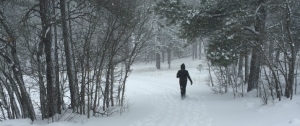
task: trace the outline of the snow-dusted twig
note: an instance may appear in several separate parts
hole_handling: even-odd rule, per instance
[[[256,31],[255,30],[253,27],[245,27],[242,29],[249,31],[254,34],[257,35],[261,34],[260,33]]]

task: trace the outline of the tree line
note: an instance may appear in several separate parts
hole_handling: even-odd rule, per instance
[[[52,117],[56,114],[61,114],[68,109],[73,111],[73,113],[87,115],[87,117],[99,115],[109,115],[115,112],[114,107],[123,107],[126,103],[125,94],[126,81],[132,70],[131,66],[135,60],[140,59],[142,50],[145,46],[149,46],[153,36],[153,21],[149,15],[153,2],[149,0],[25,0],[21,1],[17,0],[0,0],[0,103],[1,119],[7,119],[30,118],[33,122],[37,117],[36,113],[40,113],[43,119]],[[30,97],[36,93],[36,98]]]
[[[293,95],[297,93],[299,59],[299,20],[299,2],[296,0],[249,0],[245,1],[235,0],[222,0],[214,1],[200,0],[192,5],[182,0],[163,0],[158,2],[155,8],[157,14],[166,20],[166,25],[179,25],[180,29],[179,37],[191,40],[190,43],[196,42],[198,38],[206,38],[205,49],[207,64],[209,66],[210,84],[216,93],[225,93],[231,90],[235,96],[243,96],[247,92],[257,90],[257,96],[263,99],[264,104],[277,99],[280,101],[283,96],[292,99]]]

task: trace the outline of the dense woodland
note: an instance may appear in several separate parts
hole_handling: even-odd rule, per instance
[[[203,65],[208,65],[209,84],[216,93],[222,93],[233,92],[234,97],[243,97],[247,92],[256,91],[258,96],[267,104],[275,100],[280,100],[284,97],[292,99],[297,92],[299,59],[299,41],[300,3],[296,0],[249,0],[245,1],[235,0],[0,0],[0,120],[9,119],[30,118],[33,122],[39,116],[44,119],[60,120],[54,115],[60,115],[70,110],[75,114],[87,115],[87,117],[103,115],[108,116],[117,112],[122,113],[128,106],[125,95],[126,81],[132,71],[131,66],[134,62],[140,62],[153,63],[157,69],[161,69],[161,63],[168,63],[170,69],[172,59],[192,56],[192,60],[205,59],[208,64],[199,64],[199,71]]]
[[[205,0],[195,1],[192,5],[186,4],[182,1],[178,0],[162,0],[156,5],[155,9],[161,18],[166,19],[166,25],[179,25],[179,37],[187,39],[192,43],[198,39],[206,36],[208,39],[205,45],[206,51],[207,64],[209,67],[210,83],[216,93],[225,93],[229,91],[233,92],[234,96],[242,96],[247,92],[257,89],[257,96],[263,99],[264,104],[276,100],[280,100],[284,97],[292,99],[293,95],[297,93],[299,58],[299,24],[300,18],[299,16],[300,2],[295,0],[250,0],[246,1],[234,0]]]

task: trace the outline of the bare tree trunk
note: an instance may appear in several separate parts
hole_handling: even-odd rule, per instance
[[[95,98],[93,106],[93,114],[95,117],[96,111],[96,106],[97,100],[99,101],[101,100],[98,100],[98,90],[103,90],[99,88],[101,88],[101,80],[103,68],[104,59],[104,55],[106,50],[104,48],[102,53],[100,62],[99,67],[98,69],[99,73],[97,76],[96,86],[96,90],[94,98]]]
[[[1,52],[0,55],[1,56],[9,63],[12,69],[13,75],[15,80],[19,87],[22,97],[22,103],[23,101],[22,107],[25,108],[23,111],[24,118],[30,117],[33,122],[36,119],[32,103],[31,104],[31,99],[28,93],[27,93],[23,79],[22,68],[21,70],[19,59],[17,55],[16,42],[16,38],[12,29],[10,29],[10,28],[7,21],[6,21],[2,11],[0,11],[0,18],[1,18],[0,22],[4,28],[5,32],[7,33],[10,38],[10,42],[8,45],[10,48],[10,53],[11,57],[9,57],[5,55]]]
[[[280,62],[279,58],[280,56],[280,52],[278,49],[276,52],[276,58],[275,56],[276,60],[275,58],[276,62],[276,67],[278,68],[280,65],[279,66]],[[281,93],[276,95],[278,96],[279,95],[283,95],[281,83],[280,85],[280,81],[279,80],[278,85],[275,86],[277,86],[276,89],[277,91],[275,92],[279,93],[279,92]],[[275,77],[276,76],[279,76],[279,71],[277,68],[276,73]]]
[[[56,94],[55,99],[55,104],[56,102],[55,107],[56,107],[55,110],[58,114],[61,114],[61,99],[60,95],[61,96],[59,80],[59,71],[58,54],[58,49],[57,32],[57,26],[58,25],[54,24],[54,55],[55,63],[54,61],[55,75],[54,73],[55,77],[55,96]],[[56,15],[55,8],[55,0],[52,0],[52,9],[53,15],[55,15]],[[56,19],[56,17],[54,16],[53,18],[54,22]]]
[[[167,55],[168,65],[169,70],[171,66],[171,50],[169,46],[167,49]]]
[[[208,68],[210,80],[211,86],[214,87],[213,79],[212,76],[211,71],[211,67],[212,67],[208,61],[207,62]]]
[[[74,62],[73,53],[71,45],[69,38],[68,30],[67,26],[66,17],[66,8],[65,10],[66,4],[66,0],[60,0],[60,6],[62,22],[62,28],[63,34],[64,46],[66,58],[67,70],[68,77],[69,83],[70,92],[71,100],[71,106],[74,112],[76,111],[77,101],[77,97],[76,80],[75,66]]]
[[[297,79],[295,79],[295,88],[294,93],[295,91],[294,95],[297,95],[297,88],[298,82],[297,84]],[[294,74],[298,74],[298,73],[296,68],[296,73]]]
[[[13,103],[11,103],[11,109],[9,108],[8,101],[4,98],[6,98],[6,96],[4,92],[4,89],[2,85],[5,85],[2,83],[4,83],[2,79],[0,78],[1,79],[0,86],[0,98],[2,102],[0,102],[0,106],[2,106],[3,105],[7,113],[8,117],[8,119],[13,119],[14,117],[12,115],[12,111],[15,111],[14,108],[16,105]],[[5,120],[5,114],[3,108],[1,107],[3,116]],[[9,93],[12,93],[10,92],[6,91]],[[11,99],[10,95],[9,98]]]
[[[250,67],[250,73],[248,83],[247,93],[248,92],[258,87],[258,81],[259,79],[261,62],[260,58],[261,44],[262,46],[265,41],[266,37],[266,20],[267,16],[266,5],[266,0],[260,0],[257,2],[261,5],[258,7],[258,11],[256,15],[256,19],[255,30],[256,31],[260,34],[257,35],[258,38],[257,41],[254,46],[253,44],[252,51],[252,55]]]
[[[87,55],[86,54],[87,65],[86,63],[87,71],[87,87],[88,85],[87,90],[88,101],[87,104],[87,115],[88,113],[87,117],[90,118],[90,97],[91,99],[90,88],[91,81],[90,74],[91,71],[90,66],[90,59],[91,61],[90,54],[90,45],[91,47],[90,42],[90,37],[87,36],[91,36],[89,35],[93,33],[88,32],[86,38],[85,36],[86,44],[85,46]],[[89,31],[91,31],[90,29],[89,27]]]
[[[238,66],[238,74],[237,72],[238,77],[242,79],[242,74],[243,62],[244,64],[243,58],[244,56],[243,55],[239,55]]]
[[[248,85],[247,92],[248,92],[256,88],[257,88],[258,84],[258,82],[260,71],[260,59],[261,61],[259,54],[260,56],[260,49],[256,49],[260,47],[253,47],[252,54],[251,62],[250,67],[250,72],[249,76]]]
[[[199,40],[199,59],[203,58],[202,57],[202,48],[203,42],[204,40],[202,38],[200,42]]]
[[[44,79],[43,75],[44,67],[43,67],[44,65],[41,60],[43,47],[43,42],[41,42],[43,41],[39,42],[37,49],[38,47],[38,49],[36,57],[37,61],[38,71],[38,80],[40,92],[40,105],[41,109],[42,119],[47,118],[48,112],[46,110],[46,89],[44,83]]]
[[[72,28],[72,24],[71,20],[69,20],[69,27],[68,31],[69,31],[70,44],[72,55],[71,59],[72,58],[73,60],[72,61],[74,65],[74,75],[75,73],[74,77],[75,81],[74,82],[74,86],[75,90],[74,88],[75,94],[74,92],[75,96],[74,95],[76,103],[75,106],[78,112],[78,104],[80,100],[78,95],[77,95],[79,91],[78,81],[77,72],[78,72],[76,68],[75,55],[75,53],[73,41],[72,35],[73,36]],[[68,2],[68,13],[70,13],[71,13],[70,6],[71,2]],[[68,17],[68,19],[71,19],[71,15],[69,14]]]
[[[87,78],[88,82],[87,83],[87,87],[88,85],[87,90],[87,94],[88,98],[87,96],[88,101],[87,102],[87,118],[90,118],[90,105],[91,91],[90,86],[91,82],[90,73],[89,64],[90,66],[89,61],[89,52],[87,58],[88,56],[87,66],[88,64],[88,68],[87,75],[88,73]]]
[[[12,85],[8,85],[8,84],[7,80],[5,83],[3,80],[3,83],[6,88],[8,92],[11,104],[13,105],[12,108],[13,115],[18,119],[24,117],[23,111],[27,108],[24,108],[23,103],[24,105],[24,100],[23,102],[22,97],[18,89],[17,85],[14,80],[11,76],[8,75],[10,74],[4,73],[4,70],[3,72],[2,70],[3,74],[10,83]],[[18,103],[19,101],[21,112],[22,116],[20,115],[20,111],[18,107],[16,102],[13,100],[15,100],[14,95],[15,93]]]
[[[110,75],[110,71],[111,67],[109,66],[111,66],[110,64],[106,71],[106,79],[105,86],[103,97],[104,95],[103,104],[103,111],[105,111],[109,106],[109,82],[110,78],[109,80]]]
[[[164,63],[165,59],[165,50],[163,48],[162,53],[162,63]]]
[[[198,44],[199,43],[195,42],[193,44],[193,53],[194,57],[193,55],[194,59],[198,59]]]
[[[42,29],[41,40],[44,44],[45,53],[46,57],[46,67],[47,91],[47,102],[46,100],[48,115],[45,117],[51,117],[55,114],[55,110],[54,106],[55,102],[54,98],[55,98],[54,92],[55,84],[55,70],[53,62],[54,60],[54,52],[53,47],[54,49],[54,44],[52,40],[52,27],[51,23],[52,17],[49,16],[52,14],[52,5],[50,0],[40,0],[40,12],[42,24]]]
[[[82,75],[81,79],[82,83],[81,81],[81,88],[80,95],[81,99],[80,108],[80,114],[85,114],[85,88],[86,84],[85,79],[86,81],[86,75],[87,69],[85,69],[85,63],[84,61],[86,60],[84,56],[83,55],[81,62],[81,77]]]
[[[20,111],[14,97],[13,91],[9,85],[7,84],[9,83],[6,83],[0,78],[3,85],[4,85],[9,96],[10,102],[10,106],[12,111],[12,115],[11,113],[8,106],[7,105],[7,110],[9,111],[7,111],[9,114],[10,119],[15,119],[13,118],[19,119],[21,118]],[[3,94],[2,95],[4,96],[4,93],[2,92]],[[1,88],[2,88],[2,87],[0,84]],[[8,104],[5,102],[4,102],[4,103]],[[7,100],[2,100],[5,101]]]
[[[288,55],[288,69],[289,67],[288,75],[288,80],[286,86],[285,96],[288,98],[292,99],[293,95],[294,75],[295,77],[294,71],[295,73],[295,63],[296,57],[295,44],[292,37],[291,28],[291,9],[289,5],[289,0],[285,0],[286,8],[287,20],[286,18],[287,24],[286,22],[286,27],[288,38],[288,44],[290,48],[290,55]]]
[[[276,92],[277,93],[277,97],[279,100],[280,102],[281,98],[281,94],[280,94],[278,86],[280,81],[279,80],[279,76],[276,76],[276,72],[278,67],[277,68],[277,64],[274,68],[273,63],[273,61],[269,60],[271,59],[267,59],[271,56],[269,55],[267,56],[266,54],[262,54],[263,57],[264,55],[265,63],[269,68],[271,77],[272,77],[272,80],[267,78],[269,78],[269,77],[265,69],[264,67],[264,69],[266,78],[268,82],[269,86],[270,93],[274,101],[273,90],[273,85],[270,85],[274,83]],[[266,96],[265,94],[264,96]],[[267,102],[266,100],[265,102]]]
[[[125,105],[124,104],[124,96],[126,87],[125,83],[127,79],[128,75],[129,77],[130,67],[129,62],[126,63],[125,61],[125,73],[124,78],[122,83],[122,87],[121,102],[121,106]]]
[[[100,90],[101,84],[100,86],[101,82],[102,69],[98,68],[100,69],[97,69],[97,74],[95,75],[96,77],[96,86],[94,96],[94,100],[92,104],[93,104],[91,109],[93,110],[93,116],[94,116],[96,115],[97,101],[100,101],[100,98],[99,93],[101,89]]]
[[[18,84],[22,97],[24,104],[23,103],[25,109],[27,110],[24,110],[25,115],[24,118],[30,117],[33,122],[36,119],[35,112],[33,108],[33,107],[30,96],[29,95],[26,90],[24,81],[23,80],[23,74],[21,73],[21,69],[18,57],[16,53],[16,48],[14,47],[16,46],[12,47],[12,51],[11,52],[14,63],[13,72],[15,78]]]
[[[159,69],[160,69],[161,65],[160,64],[161,60],[160,62],[161,59],[160,56],[161,58],[160,53],[160,48],[161,47],[157,46],[156,55],[156,68]]]
[[[114,90],[113,92],[114,86],[114,80],[115,82],[114,78],[115,80],[114,76],[115,72],[114,74],[114,65],[113,64],[111,70],[110,74],[111,72],[110,76],[111,74],[110,81],[110,96],[111,106],[114,106],[114,98],[113,100],[114,96],[113,98]]]
[[[249,73],[249,68],[250,70],[249,65],[249,53],[247,52],[245,52],[245,57],[244,55],[245,61],[245,62],[244,66],[245,64],[244,68],[245,66],[244,77],[244,82],[248,83]]]

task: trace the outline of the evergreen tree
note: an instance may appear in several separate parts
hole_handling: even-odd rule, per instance
[[[241,53],[249,44],[246,43],[246,40],[252,35],[243,33],[244,30],[242,28],[246,26],[253,21],[252,16],[248,14],[250,13],[245,5],[252,4],[252,3],[243,2],[236,0],[224,1],[212,2],[206,1],[202,1],[200,7],[194,8],[183,3],[179,0],[173,1],[169,0],[165,0],[158,3],[156,7],[156,11],[162,18],[166,18],[168,25],[173,24],[180,24],[180,30],[179,37],[189,39],[194,39],[202,35],[210,37],[210,42],[207,50],[208,58],[216,65],[226,66],[233,62],[237,59],[237,55]],[[229,49],[237,49],[233,52]],[[219,47],[218,49],[215,47]]]
[[[237,54],[241,54],[244,50],[248,50],[252,49],[252,54],[248,87],[248,92],[257,87],[259,77],[260,59],[258,58],[261,50],[260,47],[266,39],[265,32],[266,32],[265,25],[266,20],[265,1],[263,0],[258,0],[242,1],[238,0],[214,1],[202,1],[200,7],[194,8],[183,3],[179,0],[175,1],[169,0],[165,0],[157,3],[156,11],[162,18],[166,18],[169,24],[173,24],[180,23],[180,37],[189,39],[193,39],[202,35],[208,36],[210,42],[207,50],[208,58],[214,65],[227,66],[235,62],[237,58]],[[230,49],[238,49],[233,51]]]

